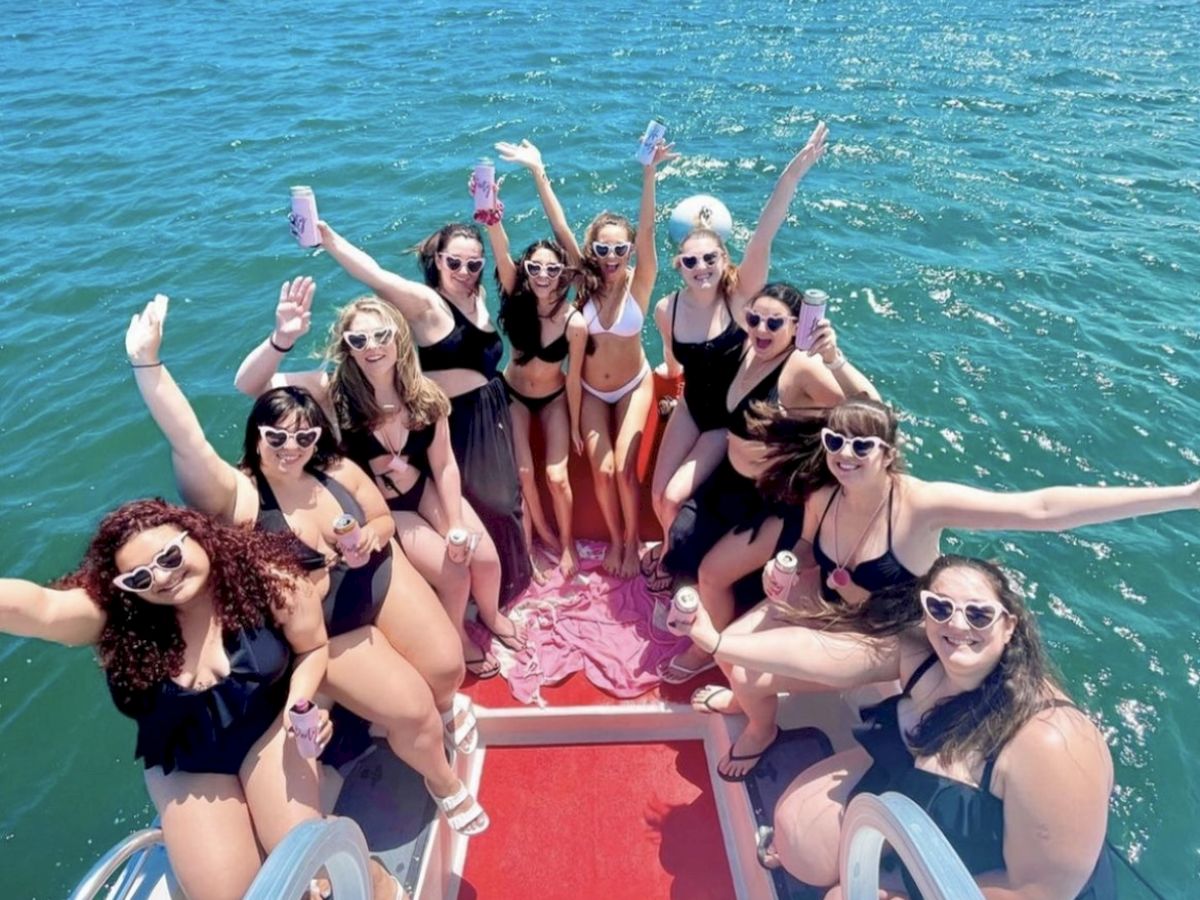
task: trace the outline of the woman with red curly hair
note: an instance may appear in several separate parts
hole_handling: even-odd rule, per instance
[[[171,866],[191,900],[221,900],[243,896],[256,874],[263,858],[295,824],[320,816],[315,760],[303,758],[285,728],[284,709],[317,693],[328,661],[327,639],[319,600],[299,565],[288,537],[224,526],[209,516],[155,499],[128,503],[104,517],[78,569],[49,588],[18,579],[0,579],[0,632],[76,646],[95,645],[117,709],[137,722],[136,756],[144,760],[146,785],[160,817]],[[324,714],[319,737],[322,746],[332,733]]]

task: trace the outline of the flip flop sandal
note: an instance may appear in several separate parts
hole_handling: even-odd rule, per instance
[[[429,792],[445,816],[449,827],[458,833],[468,837],[478,835],[488,828],[490,821],[486,813],[475,798],[470,793],[465,784],[460,784],[460,788],[448,797],[439,797]],[[469,798],[473,801],[465,810],[452,814],[451,812]]]
[[[478,744],[478,724],[471,699],[464,694],[455,693],[451,709],[441,713],[440,717],[444,727],[444,740],[448,748],[466,754],[473,753]]]
[[[708,662],[695,668],[688,667],[679,662],[680,653],[670,659],[665,663],[658,666],[657,672],[662,682],[669,684],[683,684],[702,672],[716,667],[716,661],[710,658]]]
[[[466,659],[465,664],[468,671],[479,680],[487,680],[500,674],[500,667],[499,663],[493,661],[490,665],[486,655],[475,659]]]
[[[730,763],[755,761],[744,772],[738,775],[730,775],[723,772],[718,767],[717,774],[722,780],[731,783],[738,783],[743,782],[756,771],[766,753],[775,745],[781,735],[781,731],[778,727],[774,736],[768,744],[758,753],[750,754],[736,754],[731,747],[726,759]]]
[[[706,712],[721,715],[730,715],[729,711],[715,708],[711,704],[716,697],[726,693],[733,694],[731,688],[721,685],[707,685],[698,689],[692,694],[689,702],[695,709],[698,703],[704,710],[697,709],[698,712]]]
[[[520,643],[517,634],[516,624],[510,619],[508,619],[514,630],[512,635],[503,635],[489,628],[488,630],[496,640],[513,653],[518,653],[525,649],[528,643],[527,638],[525,644]]]
[[[648,549],[639,561],[639,567],[642,575],[649,580],[659,569],[659,563],[661,559],[663,545],[660,543]]]

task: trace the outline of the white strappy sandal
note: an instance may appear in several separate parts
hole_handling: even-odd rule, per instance
[[[456,832],[468,837],[480,834],[490,826],[490,820],[486,813],[464,784],[460,783],[460,788],[448,797],[439,797],[430,790],[430,794],[446,817],[448,825]],[[463,811],[454,814],[450,813],[470,797],[472,803]]]
[[[444,727],[444,741],[448,750],[471,754],[478,747],[478,723],[471,699],[463,694],[455,693],[451,709],[441,713],[440,717]]]

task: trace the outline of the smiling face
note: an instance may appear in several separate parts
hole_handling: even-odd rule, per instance
[[[456,234],[447,241],[442,251],[437,254],[436,261],[441,286],[453,290],[457,293],[472,293],[477,287],[481,277],[484,260],[483,247],[477,240],[464,234]],[[474,266],[475,272],[469,271]]]
[[[958,607],[946,622],[939,623],[927,614],[924,618],[925,633],[946,672],[959,678],[982,680],[999,662],[1015,630],[1015,620],[1012,615],[997,614],[993,625],[982,630],[970,627],[962,607],[972,604],[982,608],[992,605],[1004,609],[992,583],[980,572],[965,566],[951,566],[938,574],[930,586],[930,591]]]
[[[540,272],[536,275],[530,273],[528,268],[523,267],[525,276],[532,291],[539,301],[545,301],[557,298],[563,277],[562,267],[564,262],[553,251],[545,247],[539,247],[526,259],[536,267],[540,267]],[[560,267],[557,274],[552,276],[548,274],[547,269],[550,265]]]
[[[187,536],[180,541],[183,529],[175,525],[165,524],[137,533],[118,548],[114,557],[114,562],[119,573],[128,574],[141,567],[149,568],[152,578],[150,588],[135,595],[152,604],[177,607],[185,605],[197,597],[206,587],[211,568],[208,555],[196,540]],[[182,562],[172,569],[162,563],[173,563],[172,546],[178,546],[181,552]]]
[[[632,244],[632,236],[627,228],[622,225],[614,223],[607,223],[595,230],[594,238],[584,250],[599,267],[606,284],[623,279],[629,266],[632,253],[631,246],[623,257],[618,257],[612,249],[603,257],[596,254],[593,244],[598,243],[610,245]]]
[[[766,295],[755,298],[747,308],[747,322],[749,339],[757,356],[764,358],[773,358],[791,349],[794,345],[796,325],[795,317],[790,308],[784,302]]]
[[[396,365],[398,351],[394,323],[372,310],[363,310],[355,313],[346,323],[343,333],[349,332],[372,336],[363,349],[355,349],[347,343],[346,347],[348,354],[368,378],[387,371]],[[390,332],[390,339],[382,343],[375,337]]]
[[[314,424],[298,410],[290,410],[268,425],[272,428],[291,433],[281,447],[273,447],[261,434],[257,444],[258,456],[262,473],[285,477],[297,477],[303,473],[305,467],[312,459],[316,451],[316,443],[312,442],[306,447],[299,446],[295,433],[307,429],[313,428]]]
[[[675,260],[675,266],[687,286],[698,291],[711,290],[718,287],[725,272],[728,260],[718,240],[709,234],[697,234],[685,239]],[[688,262],[692,263],[692,268],[688,267]]]

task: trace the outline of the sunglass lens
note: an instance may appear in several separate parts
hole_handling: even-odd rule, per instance
[[[681,256],[680,261],[684,267],[690,270],[695,268],[698,262],[698,258],[695,256]]]
[[[771,317],[766,320],[766,325],[768,330],[773,333],[779,331],[783,326],[786,321],[782,318],[776,317]]]
[[[926,595],[924,599],[925,609],[930,618],[939,623],[945,623],[952,617],[954,609],[953,604],[932,595]]]
[[[989,606],[984,606],[969,604],[964,608],[964,615],[968,624],[973,628],[978,629],[985,629],[992,625],[996,618],[997,614],[996,610]]]
[[[751,312],[746,312],[745,317],[747,325],[752,329],[757,328],[762,320],[762,317],[755,313]]]
[[[462,260],[456,257],[447,256],[444,257],[447,268],[451,271],[458,271],[462,264]]]
[[[703,255],[703,260],[706,265],[711,266],[715,265],[719,258],[719,254],[715,252],[711,252]]]
[[[270,430],[262,432],[265,442],[272,448],[277,449],[281,448],[286,444],[287,438],[287,432]]]
[[[297,432],[295,436],[297,445],[300,449],[306,449],[314,444],[319,436],[319,432],[315,429]]]
[[[593,243],[593,250],[597,256],[602,258],[607,256],[610,249],[609,245],[601,243]]]
[[[469,273],[476,274],[482,271],[484,263],[483,259],[474,259],[467,261],[466,265]]]
[[[826,432],[822,434],[822,441],[827,452],[836,453],[840,451],[844,444],[844,438],[840,435],[830,432]]]
[[[345,336],[348,344],[352,349],[361,351],[366,348],[368,341],[368,335],[356,333],[347,333]]]
[[[630,247],[630,243],[620,243],[613,246],[613,253],[619,258],[625,257],[629,251]]]
[[[158,566],[164,569],[176,569],[182,564],[183,556],[182,548],[178,545],[174,545],[163,550],[158,556],[155,561]]]
[[[546,276],[552,278],[557,277],[563,272],[563,266],[559,264],[548,264],[545,268]]]
[[[876,442],[872,439],[856,438],[851,442],[852,450],[855,456],[860,458],[864,458],[870,455],[877,446]]]
[[[122,575],[119,580],[121,587],[127,590],[137,592],[148,590],[152,584],[153,580],[153,576],[149,569],[141,567],[132,572]]]

